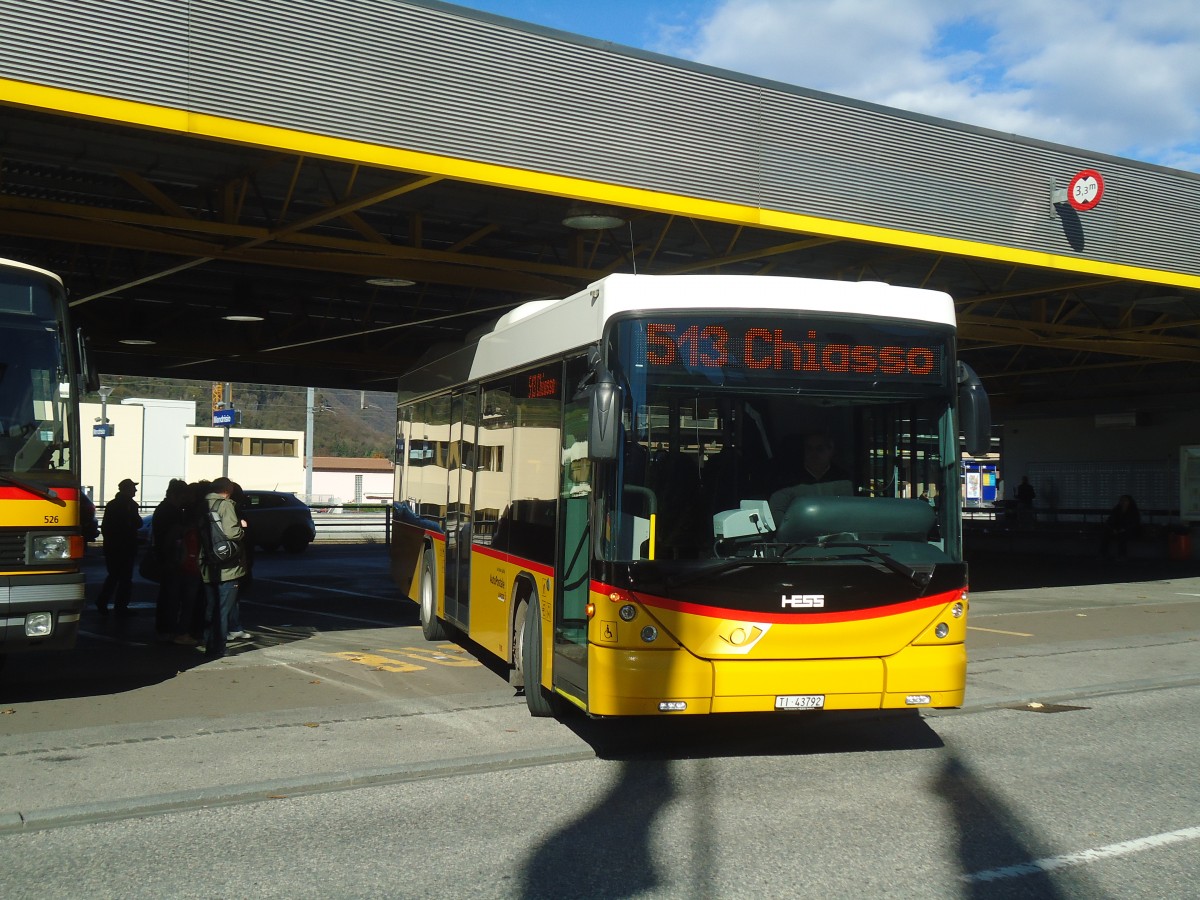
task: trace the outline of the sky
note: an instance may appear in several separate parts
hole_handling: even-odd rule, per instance
[[[1193,0],[689,0],[457,0],[458,4],[531,23],[847,97],[1084,149],[1200,173],[1200,4]]]

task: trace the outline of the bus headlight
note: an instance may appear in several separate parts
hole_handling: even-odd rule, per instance
[[[26,615],[24,622],[24,632],[26,637],[44,637],[50,635],[53,631],[53,612],[34,612]]]
[[[951,609],[951,613],[954,618],[961,618],[964,614],[965,610],[964,605],[961,601],[954,603]]]
[[[637,616],[637,608],[631,604],[626,604],[619,608],[619,615],[621,619],[627,622],[631,621]]]
[[[34,534],[30,536],[29,551],[29,559],[30,563],[45,562],[57,562],[71,559],[71,544],[69,536],[60,534]]]
[[[658,629],[652,625],[646,625],[641,631],[640,635],[642,640],[647,643],[650,643],[656,640],[658,636]]]
[[[949,624],[942,622],[935,627],[935,635],[940,639],[945,638],[949,632]]]

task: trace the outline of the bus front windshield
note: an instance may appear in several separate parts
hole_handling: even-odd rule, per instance
[[[45,485],[72,483],[69,372],[63,349],[61,320],[63,299],[57,285],[18,271],[4,271],[0,273],[0,346],[6,348],[0,361],[0,477],[28,479]]]
[[[948,370],[950,339],[947,333],[920,345],[936,349],[935,372],[918,365],[919,378],[881,371],[847,372],[835,356],[825,355],[826,369],[794,374],[766,366],[750,373],[727,351],[722,366],[692,365],[714,357],[714,345],[701,342],[692,359],[671,359],[672,365],[655,365],[655,324],[637,320],[620,323],[610,343],[611,366],[622,391],[623,446],[606,489],[602,553],[612,561],[746,559],[825,560],[879,553],[911,567],[959,559],[958,504],[958,454]],[[806,321],[807,334],[830,333],[848,353],[868,347],[912,347],[929,334],[910,325],[846,337],[846,322],[818,328]],[[780,330],[725,319],[720,326],[726,348],[741,348],[749,359],[769,360],[766,338]],[[684,336],[694,327],[688,320],[658,332]],[[689,349],[688,341],[675,338],[676,351]]]

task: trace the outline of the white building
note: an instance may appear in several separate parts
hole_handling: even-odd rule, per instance
[[[333,504],[385,504],[391,501],[393,492],[394,466],[390,460],[374,458],[313,457],[312,498],[309,504],[318,505],[322,502]]]
[[[82,481],[86,492],[100,505],[113,497],[121,480],[128,477],[139,483],[138,502],[143,506],[152,506],[161,500],[171,477],[187,481],[210,480],[225,474],[245,488],[290,491],[303,494],[306,485],[304,432],[231,427],[226,452],[225,429],[196,425],[196,402],[133,398],[105,405],[105,415],[113,430],[112,437],[99,437],[91,426],[102,424],[102,403],[81,403],[80,410],[82,431],[81,452]]]

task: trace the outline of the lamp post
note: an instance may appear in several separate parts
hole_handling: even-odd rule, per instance
[[[101,434],[100,470],[99,479],[99,494],[98,501],[95,505],[102,508],[105,504],[105,478],[106,456],[106,444],[108,432],[107,405],[108,396],[115,390],[112,386],[99,386],[98,391],[101,398],[101,423],[103,427]]]

